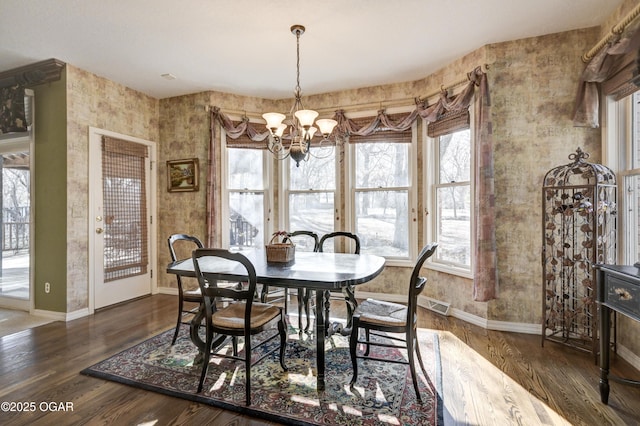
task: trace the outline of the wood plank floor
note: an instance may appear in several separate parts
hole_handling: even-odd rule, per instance
[[[274,424],[203,405],[129,387],[79,374],[82,369],[173,326],[176,304],[175,296],[157,295],[130,302],[68,323],[56,322],[0,338],[0,400],[19,403],[35,402],[39,408],[32,412],[0,412],[0,425],[43,425],[60,424],[177,425],[208,424],[236,426]],[[640,423],[640,389],[612,382],[609,406],[600,403],[598,391],[598,370],[592,356],[549,342],[542,349],[539,336],[485,330],[457,319],[420,310],[420,327],[439,330],[442,357],[444,400],[447,424],[489,425],[518,424],[631,425]],[[625,377],[640,378],[640,373],[619,359],[613,359],[613,373]],[[73,403],[73,411],[63,412],[41,411],[40,402]]]

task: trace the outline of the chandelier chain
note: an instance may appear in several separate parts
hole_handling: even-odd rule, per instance
[[[267,128],[270,133],[267,148],[280,160],[290,157],[299,165],[300,161],[306,161],[311,154],[311,141],[315,133],[319,128],[322,139],[318,146],[325,142],[337,124],[337,120],[329,119],[321,119],[316,121],[319,112],[312,110],[306,110],[302,104],[301,98],[300,75],[300,37],[305,31],[305,27],[301,25],[294,25],[289,29],[296,37],[296,84],[294,92],[295,101],[290,112],[290,120],[285,123],[286,115],[279,113],[264,113],[263,117],[267,123]],[[283,145],[283,138],[287,138],[291,141],[288,146]],[[289,127],[289,135],[285,137],[283,132]]]
[[[301,98],[300,76],[300,38],[301,32],[298,30],[296,30],[297,50],[297,55],[296,70],[297,68],[296,81],[295,94],[297,98]]]

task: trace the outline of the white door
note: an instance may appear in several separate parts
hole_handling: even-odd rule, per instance
[[[155,176],[151,171],[156,146],[151,142],[92,128],[90,132],[90,203],[92,207],[89,220],[90,243],[93,248],[90,252],[91,274],[90,292],[93,296],[93,310],[150,294],[155,290],[153,275],[155,254],[155,235],[152,219],[155,208]]]

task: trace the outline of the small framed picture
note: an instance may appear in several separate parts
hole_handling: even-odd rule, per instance
[[[199,165],[197,157],[192,159],[172,160],[167,161],[167,178],[168,192],[189,192],[198,191],[199,187],[198,179],[199,173]]]

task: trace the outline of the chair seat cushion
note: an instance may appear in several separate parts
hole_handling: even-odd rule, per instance
[[[354,314],[360,314],[360,322],[369,323],[373,325],[394,326],[403,326],[406,324],[407,314],[407,308],[405,305],[372,299],[367,299],[358,306]]]
[[[198,288],[199,289],[187,290],[183,291],[183,299],[187,301],[191,301],[198,302],[202,299],[202,295],[200,289]]]
[[[215,326],[222,328],[239,330],[244,328],[244,319],[246,302],[240,302],[232,303],[228,306],[213,313],[212,317],[212,321]],[[281,310],[279,307],[269,304],[253,302],[251,311],[250,328],[255,329],[263,326],[275,318],[280,315]]]

